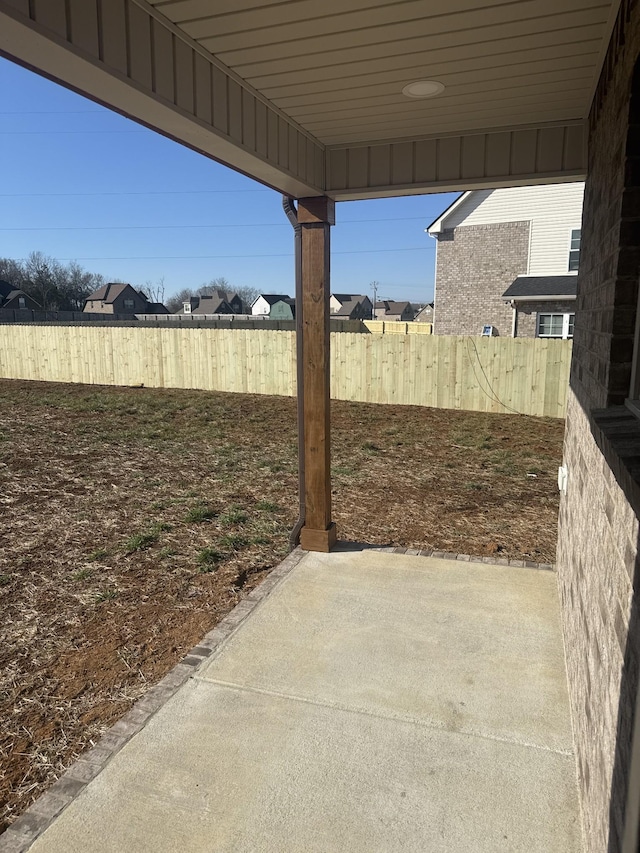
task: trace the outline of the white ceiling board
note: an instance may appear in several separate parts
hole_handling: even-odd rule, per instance
[[[500,79],[479,80],[474,85],[452,84],[442,78],[447,87],[443,95],[417,103],[403,96],[397,87],[389,86],[375,95],[350,93],[351,97],[341,93],[335,95],[333,101],[305,102],[299,105],[287,104],[286,112],[303,125],[307,119],[326,114],[326,103],[332,103],[331,117],[336,118],[341,114],[349,116],[372,108],[376,111],[383,110],[435,114],[444,107],[456,106],[467,103],[478,103],[478,99],[490,98],[493,105],[517,97],[528,100],[542,92],[547,92],[550,98],[563,93],[570,88],[582,95],[591,78],[589,65],[511,78],[507,81]]]
[[[347,84],[355,75],[380,74],[400,68],[406,69],[409,77],[416,70],[426,68],[437,78],[437,69],[451,64],[469,62],[473,71],[473,62],[478,59],[493,60],[508,68],[510,56],[515,63],[519,56],[553,48],[568,49],[570,45],[585,45],[602,47],[602,26],[598,24],[584,25],[577,23],[572,27],[561,30],[532,34],[528,33],[505,40],[488,39],[484,41],[451,46],[442,49],[432,48],[428,51],[420,50],[413,52],[401,50],[386,56],[377,56],[361,60],[350,56],[345,62],[328,65],[320,63],[313,57],[308,57],[304,68],[298,68],[294,73],[289,69],[263,73],[252,73],[249,78],[254,86],[265,92],[275,86],[304,85],[331,80],[342,80]],[[594,77],[599,64],[594,61]]]
[[[448,87],[458,81],[463,84],[468,81],[467,73],[472,70],[474,81],[492,80],[497,79],[504,80],[506,67],[511,75],[537,74],[581,67],[589,68],[591,77],[597,53],[596,49],[587,50],[581,45],[575,45],[573,52],[552,47],[535,59],[520,55],[521,61],[515,63],[513,57],[488,57],[464,62],[453,62],[438,67],[443,73],[436,74],[437,68],[423,67],[424,79],[438,78],[442,80],[446,72]],[[314,84],[295,84],[264,90],[263,93],[285,110],[292,106],[307,103],[331,103],[337,101],[344,94],[361,97],[376,93],[399,92],[409,78],[407,68],[394,71],[388,71],[367,75],[358,75],[347,80],[342,79],[319,81]],[[591,42],[595,49],[597,43]]]
[[[348,6],[341,0],[325,0],[320,4],[314,0],[303,0],[300,2],[235,14],[181,22],[180,26],[193,37],[200,40],[209,38],[219,40],[219,49],[225,50],[271,44],[314,39],[323,36],[342,36],[353,39],[355,34],[363,30],[398,28],[416,21],[424,21],[425,5],[424,0],[409,0],[393,3],[364,0],[349,0]],[[468,15],[471,5],[467,0],[429,0],[429,18],[436,27],[439,19],[452,21],[448,28],[455,27],[455,16]],[[509,19],[509,7],[513,5],[512,0],[495,0],[491,3],[475,4],[474,13],[497,21],[503,13]],[[552,0],[522,0],[520,6],[541,6],[543,12],[553,11]],[[584,0],[587,4],[598,4],[603,0]],[[570,0],[577,4],[583,4],[583,0]]]
[[[243,76],[247,73],[256,73],[261,65],[276,63],[282,71],[287,63],[298,61],[303,68],[306,60],[313,59],[316,64],[349,61],[360,59],[372,60],[378,56],[405,51],[439,49],[482,42],[486,38],[501,40],[521,36],[573,28],[590,24],[605,25],[608,15],[609,5],[590,6],[581,11],[578,24],[575,11],[560,11],[542,16],[534,13],[539,0],[527,0],[508,6],[504,10],[525,6],[531,11],[529,17],[519,14],[507,14],[489,23],[482,14],[469,13],[469,18],[462,15],[452,17],[461,19],[455,22],[448,16],[420,19],[390,26],[370,28],[299,39],[294,37],[285,42],[276,41],[253,47],[236,47],[226,50],[223,39],[200,39],[200,43]],[[477,22],[473,25],[467,25],[470,19]]]

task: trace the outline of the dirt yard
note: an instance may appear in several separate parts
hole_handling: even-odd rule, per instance
[[[297,467],[295,403],[292,399],[198,392],[60,385],[0,380],[0,832],[88,745],[92,743],[288,553],[288,534],[297,516]],[[561,458],[563,422],[526,417],[336,402],[333,407],[334,516],[341,539],[551,562],[555,558],[557,506],[556,471]]]

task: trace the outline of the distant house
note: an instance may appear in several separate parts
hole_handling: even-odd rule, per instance
[[[176,313],[185,314],[239,314],[243,312],[243,305],[242,300],[237,293],[229,292],[214,287],[211,293],[195,296],[184,302],[181,310]]]
[[[368,296],[360,294],[331,294],[330,299],[330,315],[346,319],[361,320],[368,320],[372,318],[372,303]]]
[[[434,306],[433,302],[428,304],[418,310],[414,317],[414,322],[433,323]]]
[[[8,282],[0,280],[0,310],[10,309],[17,310],[22,310],[26,309],[35,310],[41,310],[41,306],[33,299],[21,290],[16,288]]]
[[[149,309],[151,304],[146,297],[134,289],[131,285],[122,283],[110,283],[103,286],[89,295],[85,302],[83,311],[88,313],[111,314],[126,314],[133,315],[141,313],[155,313]]]
[[[486,326],[488,333],[509,336],[572,338],[575,312],[576,281],[580,252],[582,208],[584,183],[573,183],[477,190],[464,193],[427,228],[428,233],[436,239],[436,259],[434,333],[444,335],[481,335]]]
[[[236,313],[226,299],[218,296],[210,295],[202,295],[193,297],[183,303],[182,310],[176,313],[201,315],[224,314],[232,314]]]
[[[390,322],[396,321],[401,322],[411,322],[414,318],[414,310],[410,302],[406,301],[383,300],[375,303],[375,319]]]
[[[252,315],[257,316],[270,316],[272,306],[279,302],[284,301],[290,298],[287,294],[261,294],[252,302],[251,311]]]
[[[269,318],[273,320],[291,320],[295,319],[295,299],[288,297],[279,300],[272,305],[269,315]]]

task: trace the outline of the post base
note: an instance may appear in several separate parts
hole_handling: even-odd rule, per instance
[[[300,546],[305,550],[329,553],[335,545],[337,541],[337,532],[335,523],[332,522],[327,530],[322,530],[315,529],[304,526],[301,531],[300,536]]]

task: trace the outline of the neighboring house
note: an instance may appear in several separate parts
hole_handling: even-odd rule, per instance
[[[41,306],[33,299],[21,290],[16,288],[8,282],[0,280],[0,310],[22,310],[26,309],[35,310],[41,310]]]
[[[183,303],[182,309],[175,313],[184,314],[239,314],[243,313],[243,305],[242,300],[238,294],[215,288],[211,293],[204,294],[192,297]]]
[[[83,311],[89,313],[116,314],[127,314],[134,315],[140,313],[154,313],[149,309],[151,305],[145,297],[128,284],[118,283],[109,283],[94,291],[85,301]]]
[[[375,308],[375,319],[390,322],[396,321],[401,322],[409,322],[414,320],[414,310],[410,302],[406,301],[401,302],[390,300],[377,301]]]
[[[272,304],[269,316],[271,320],[291,320],[295,319],[295,299],[288,297],[283,298]]]
[[[536,337],[573,338],[574,329],[577,276],[572,274],[553,276],[518,276],[502,295],[512,309],[512,337]]]
[[[433,323],[434,305],[433,303],[429,303],[418,310],[414,317],[414,322]]]
[[[252,304],[251,309],[252,315],[269,316],[271,312],[271,307],[278,302],[285,301],[291,297],[285,294],[260,294]]]
[[[425,230],[437,240],[436,255],[434,333],[444,335],[481,335],[485,327],[492,327],[491,333],[505,336],[571,337],[573,333],[575,282],[579,261],[584,183],[572,183],[469,191],[463,194]]]
[[[202,295],[189,298],[191,299],[184,302],[182,310],[177,312],[183,314],[197,314],[201,315],[224,314],[232,314],[236,313],[226,299],[215,295]]]
[[[330,314],[348,319],[372,319],[372,303],[368,296],[360,294],[330,294]]]
[[[330,312],[332,316],[352,320],[370,320],[372,317],[372,304],[370,299],[365,295],[330,294]]]

